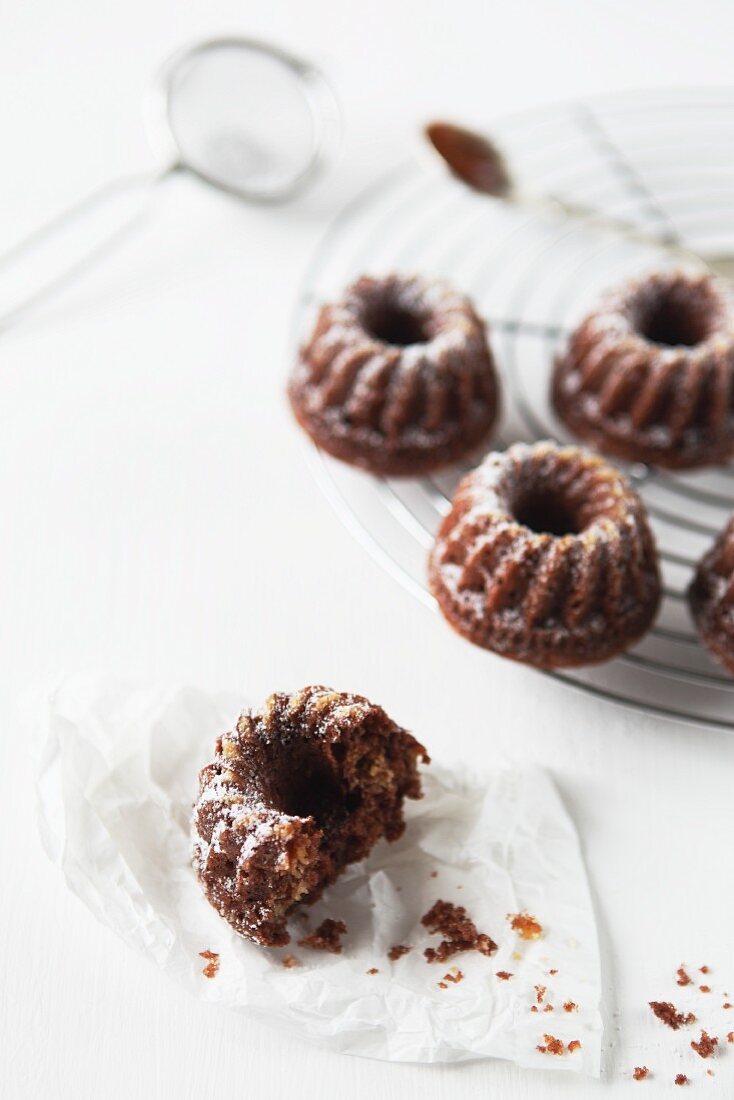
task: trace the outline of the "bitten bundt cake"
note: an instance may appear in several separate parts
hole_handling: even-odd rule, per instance
[[[621,474],[598,457],[582,449],[544,442],[533,445],[516,444],[503,453],[492,453],[459,483],[449,514],[443,520],[429,561],[430,586],[446,619],[463,637],[502,655],[545,668],[580,665],[603,661],[621,652],[645,632],[654,617],[660,599],[660,580],[655,546],[641,500]]]
[[[314,902],[345,866],[366,856],[378,839],[396,840],[404,830],[403,799],[422,796],[417,764],[429,758],[417,740],[391,720],[383,710],[362,697],[312,685],[294,694],[272,694],[260,710],[243,713],[234,729],[217,740],[214,760],[199,773],[199,796],[194,809],[194,864],[208,900],[239,934],[263,945],[282,945],[290,941],[285,920],[297,902]]]
[[[682,468],[722,462],[734,454],[734,294],[726,284],[709,275],[672,271],[649,276],[608,293],[596,310],[584,320],[571,337],[567,350],[556,361],[552,386],[552,402],[559,417],[574,434],[601,451],[631,461]]]
[[[418,475],[459,460],[488,438],[498,413],[498,385],[485,327],[468,299],[442,283],[393,275],[382,278],[363,277],[349,287],[339,301],[322,306],[313,332],[302,350],[289,384],[289,396],[297,420],[317,444],[332,455],[380,475]]]
[[[699,635],[714,657],[734,676],[734,515],[709,550],[700,561],[688,591],[689,604]]]

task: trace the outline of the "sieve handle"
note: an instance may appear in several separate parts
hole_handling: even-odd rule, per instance
[[[169,168],[161,172],[128,175],[102,185],[19,241],[0,256],[0,332],[10,328],[55,294],[61,292],[101,261],[120,244],[143,219],[152,189],[174,170]]]

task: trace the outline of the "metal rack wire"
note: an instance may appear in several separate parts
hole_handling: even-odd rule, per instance
[[[347,281],[365,272],[412,271],[445,277],[471,295],[490,324],[493,344],[503,378],[504,414],[497,447],[516,439],[569,438],[547,404],[551,361],[565,338],[602,289],[634,274],[671,263],[663,251],[545,214],[520,212],[473,194],[444,175],[413,162],[402,166],[369,187],[339,216],[319,248],[308,271],[295,318],[296,340],[303,338],[317,303],[337,293]],[[490,127],[530,186],[632,220],[665,241],[680,241],[696,251],[734,252],[734,89],[645,93],[605,98],[517,116]],[[604,667],[547,673],[571,686],[615,702],[696,724],[734,728],[734,684],[701,647],[688,617],[685,594],[692,567],[734,509],[734,467],[675,474],[634,466],[625,468],[646,499],[662,557],[665,597],[656,625],[633,650]],[[376,558],[425,605],[434,606],[425,578],[426,555],[464,467],[418,480],[370,478],[316,451],[313,466],[320,483],[345,523]]]

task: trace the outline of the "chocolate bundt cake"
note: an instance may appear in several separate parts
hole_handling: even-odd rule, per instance
[[[362,697],[312,685],[294,694],[273,694],[259,711],[243,712],[234,730],[217,739],[214,760],[199,773],[199,796],[194,809],[194,864],[208,900],[239,934],[263,945],[282,945],[290,941],[285,920],[297,902],[314,902],[345,866],[366,856],[379,838],[394,840],[404,832],[403,799],[422,796],[417,761],[429,759],[422,746],[381,709]]]
[[[688,599],[693,618],[702,641],[714,656],[734,676],[734,515],[699,563],[688,591]]]
[[[340,301],[321,307],[313,333],[303,348],[289,384],[290,401],[298,422],[319,446],[336,457],[380,475],[418,475],[459,460],[488,438],[498,413],[498,385],[485,327],[468,299],[441,283],[393,275],[383,278],[363,277],[347,289]]]
[[[559,417],[575,435],[602,451],[632,461],[681,468],[724,462],[734,453],[734,295],[728,286],[709,275],[675,271],[655,274],[612,291],[573,333],[566,351],[556,360],[552,386],[552,402]]]
[[[656,549],[641,500],[621,474],[598,457],[582,449],[544,442],[533,445],[516,444],[503,453],[492,453],[459,483],[450,511],[443,521],[429,560],[430,586],[446,619],[463,637],[502,655],[545,668],[581,665],[607,660],[627,648],[648,629],[659,604],[660,582]]]

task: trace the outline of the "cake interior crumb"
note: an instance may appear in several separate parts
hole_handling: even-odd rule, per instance
[[[200,957],[208,962],[202,970],[202,974],[209,979],[213,979],[218,972],[220,965],[220,958],[219,954],[210,950],[199,952]]]
[[[341,936],[347,933],[347,927],[344,921],[325,918],[314,932],[307,935],[298,941],[299,945],[313,949],[333,953],[341,953],[342,949]]]
[[[538,939],[541,935],[543,930],[536,918],[525,912],[514,914],[508,914],[507,918],[513,931],[515,931],[521,939],[530,941]]]
[[[439,899],[422,918],[421,923],[433,934],[440,934],[443,938],[437,948],[429,947],[424,950],[424,956],[429,963],[446,961],[458,953],[473,950],[488,956],[497,951],[497,945],[487,934],[478,932],[475,924],[468,916],[465,908]]]
[[[683,1025],[695,1022],[695,1016],[691,1013],[685,1014],[679,1013],[675,1007],[671,1002],[653,1001],[648,1003],[656,1017],[673,1030],[677,1030]]]
[[[392,961],[396,961],[411,951],[412,949],[410,945],[398,944],[394,944],[390,949],[388,953],[388,958]]]

